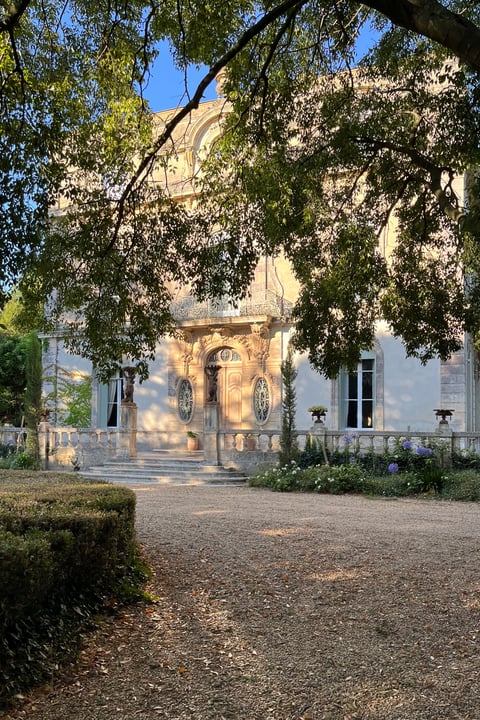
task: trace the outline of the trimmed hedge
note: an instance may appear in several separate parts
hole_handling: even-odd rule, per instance
[[[74,475],[21,471],[0,471],[0,706],[16,693],[45,678],[61,657],[69,653],[75,636],[91,622],[92,615],[105,598],[115,594],[115,589],[135,566],[137,554],[135,535],[135,495],[131,490],[106,483],[93,482]]]

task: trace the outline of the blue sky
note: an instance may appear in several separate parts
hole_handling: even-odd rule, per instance
[[[155,75],[151,77],[149,84],[144,94],[149,101],[152,111],[157,111],[174,108],[184,104],[188,99],[185,93],[185,80],[183,72],[176,69],[167,43],[161,43],[160,52],[155,68]],[[188,80],[189,90],[192,94],[201,80],[207,72],[206,68],[198,69],[192,66],[188,71]],[[204,100],[216,99],[215,83],[213,81],[207,89]]]
[[[185,104],[188,99],[185,93],[185,80],[183,72],[175,68],[168,43],[165,41],[160,44],[160,52],[155,67],[155,74],[151,78],[148,86],[144,94],[150,103],[151,109],[155,112],[162,110],[171,109]],[[375,38],[375,32],[367,25],[360,35],[357,49],[362,53],[372,46]],[[194,92],[199,82],[207,72],[207,68],[201,68],[189,67],[188,72],[188,85],[190,93]],[[207,87],[204,100],[216,99],[215,80]]]

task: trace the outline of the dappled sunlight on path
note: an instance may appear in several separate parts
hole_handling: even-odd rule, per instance
[[[415,720],[478,720],[480,704],[480,664],[478,642],[480,635],[480,509],[477,505],[408,500],[395,502],[352,497],[290,495],[243,488],[176,487],[137,488],[137,531],[154,570],[149,590],[158,597],[154,604],[137,606],[109,619],[85,650],[76,672],[34,697],[10,717],[40,720],[148,720]]]

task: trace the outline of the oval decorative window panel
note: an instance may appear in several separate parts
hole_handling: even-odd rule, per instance
[[[253,399],[254,403],[254,412],[257,422],[262,423],[266,421],[268,417],[270,409],[270,392],[268,384],[265,378],[258,378],[255,383]]]
[[[186,423],[191,420],[193,412],[193,388],[191,382],[187,379],[182,379],[180,383],[177,397],[179,417],[181,421]]]

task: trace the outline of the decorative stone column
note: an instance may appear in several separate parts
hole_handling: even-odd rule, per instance
[[[218,374],[221,368],[219,365],[206,365],[205,370],[207,385],[206,400],[204,410],[204,456],[205,464],[210,465],[219,465],[218,431],[219,415],[219,410],[217,394],[218,382]]]
[[[120,431],[120,451],[119,456],[124,457],[137,458],[137,405],[131,401],[130,403],[122,401],[120,412],[120,422],[121,426]]]
[[[326,427],[323,421],[318,421],[313,423],[310,432],[312,436],[316,439],[322,451],[323,456],[325,464],[328,465],[328,458],[326,450]]]
[[[38,425],[38,434],[39,456],[42,467],[42,469],[49,470],[50,439],[50,424],[48,420],[48,416],[43,416]]]
[[[206,403],[204,410],[204,460],[206,465],[219,465],[218,440],[218,403]]]
[[[137,406],[133,399],[136,368],[128,366],[123,368],[123,395],[120,410],[120,429],[118,455],[125,458],[133,458],[137,457]]]
[[[437,432],[444,434],[451,434],[452,431],[447,418],[452,418],[454,411],[453,409],[434,409],[435,415],[438,421],[438,425]]]

